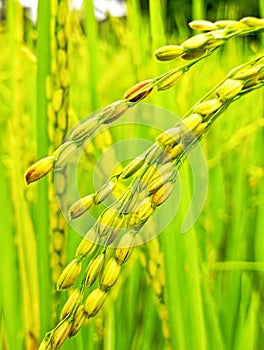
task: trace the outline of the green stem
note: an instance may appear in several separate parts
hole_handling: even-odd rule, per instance
[[[37,129],[38,157],[42,157],[47,152],[49,145],[47,131],[48,120],[47,119],[47,102],[45,90],[46,78],[49,74],[50,66],[50,2],[45,0],[40,0],[38,6],[38,19],[37,28],[38,32],[37,51],[37,58],[38,62],[37,73],[37,113],[38,117],[37,122]],[[50,308],[50,302],[52,290],[50,277],[48,273],[49,261],[49,235],[48,204],[48,199],[47,195],[48,191],[48,186],[46,180],[38,183],[38,200],[35,206],[34,216],[36,219],[36,230],[38,238],[39,272],[41,319],[41,323],[42,331],[50,327],[50,316],[47,312]]]

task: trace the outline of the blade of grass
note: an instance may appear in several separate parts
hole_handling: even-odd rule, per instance
[[[38,62],[37,75],[37,123],[36,137],[38,141],[38,157],[40,157],[47,152],[49,145],[47,131],[47,100],[45,91],[46,81],[50,68],[50,1],[40,0],[38,4],[38,15],[37,28],[38,32],[37,49],[37,58]],[[49,273],[49,240],[48,203],[48,186],[46,181],[43,181],[38,184],[38,199],[34,210],[34,214],[36,229],[38,240],[38,264],[40,280],[39,279],[40,293],[41,321],[41,328],[42,332],[50,327],[50,316],[47,310],[50,310],[51,304],[51,295],[52,291],[51,286],[51,281]]]
[[[85,21],[85,25],[87,45],[89,54],[89,84],[88,88],[91,97],[90,102],[90,107],[92,112],[99,108],[100,103],[99,99],[98,88],[98,84],[100,73],[100,63],[97,42],[98,44],[98,36],[97,29],[98,31],[96,20],[94,14],[94,9],[92,0],[85,0],[84,3],[85,15],[86,13]]]
[[[206,336],[204,320],[201,284],[199,276],[199,251],[197,246],[194,227],[185,235],[180,235],[181,220],[184,216],[185,210],[188,205],[188,200],[190,197],[190,191],[188,183],[188,170],[184,166],[181,170],[181,177],[183,196],[180,208],[172,224],[161,236],[165,253],[164,257],[165,261],[166,282],[167,294],[167,303],[169,311],[169,318],[171,329],[172,347],[181,349],[189,348],[206,349]],[[192,334],[191,338],[188,334]]]
[[[149,3],[150,25],[150,31],[152,43],[152,51],[163,45],[166,40],[164,30],[164,9],[162,5],[160,0],[150,0]]]
[[[194,20],[206,18],[205,11],[205,4],[204,0],[196,0],[192,1],[192,19]]]
[[[16,251],[14,241],[14,231],[12,225],[12,209],[10,200],[10,190],[7,177],[5,175],[6,169],[1,159],[0,162],[0,191],[1,195],[0,208],[1,217],[0,224],[0,246],[3,248],[0,257],[0,272],[1,298],[0,296],[1,304],[1,319],[0,323],[3,323],[6,331],[6,340],[10,349],[23,349],[23,340],[20,335],[23,329],[23,325],[21,311],[21,306],[14,302],[15,300],[19,300],[19,278],[17,268],[17,262]]]

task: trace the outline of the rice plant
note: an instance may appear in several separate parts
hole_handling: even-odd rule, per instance
[[[261,32],[264,26],[264,19],[253,17],[250,13],[237,21],[233,4],[226,4],[226,19],[222,19],[223,8],[215,6],[219,13],[210,22],[196,17],[209,15],[203,2],[194,2],[190,32],[183,18],[186,10],[183,6],[174,24],[162,1],[150,1],[145,9],[135,0],[127,1],[127,17],[120,19],[112,17],[99,25],[94,17],[92,1],[84,1],[82,12],[74,11],[66,0],[39,1],[37,25],[25,28],[26,19],[18,2],[8,2],[6,8],[7,18],[1,28],[0,94],[1,128],[1,247],[1,345],[3,349],[207,349],[261,349],[264,339],[263,324],[263,240],[262,236],[263,186],[263,80],[264,62],[261,53]],[[119,160],[120,140],[137,155]],[[207,193],[192,202],[197,186],[208,185]],[[131,146],[131,138],[142,139],[148,137],[148,144]],[[149,109],[152,126],[143,125]],[[172,112],[174,121],[162,124],[159,118],[169,118]],[[198,149],[203,150],[205,162],[200,158]],[[75,179],[78,184],[78,197],[75,192]]]

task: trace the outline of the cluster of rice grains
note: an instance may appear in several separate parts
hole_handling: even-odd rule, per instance
[[[113,191],[117,184],[131,178],[130,182],[118,199],[101,213],[93,227],[91,227],[77,248],[75,258],[65,267],[57,281],[57,290],[73,289],[61,312],[61,319],[55,328],[47,333],[39,348],[40,350],[59,348],[67,338],[75,335],[86,321],[98,313],[102,306],[109,291],[117,281],[123,264],[128,260],[138,237],[144,241],[139,234],[140,230],[160,205],[166,201],[173,189],[178,169],[187,153],[204,134],[213,121],[234,101],[244,94],[262,86],[264,82],[264,57],[259,57],[232,70],[224,80],[193,107],[177,125],[161,133],[150,148],[127,165],[113,173],[108,182],[96,192],[85,197],[72,204],[69,214],[71,219],[75,219],[95,205],[99,204]],[[87,120],[73,129],[68,138],[53,154],[32,165],[26,172],[27,183],[37,180],[48,173],[52,168],[63,168],[78,149],[91,139],[101,126],[112,122],[123,115],[138,102],[149,95],[156,86],[159,91],[169,88],[194,64],[233,37],[253,32],[264,27],[264,19],[247,18],[238,22],[232,21],[224,21],[213,23],[205,21],[192,22],[192,28],[210,31],[209,33],[199,34],[186,41],[180,46],[167,46],[156,51],[157,59],[168,60],[179,56],[192,61],[159,77],[139,83],[127,91],[123,100],[117,101],[98,112],[96,116]],[[158,286],[156,295],[162,296]]]

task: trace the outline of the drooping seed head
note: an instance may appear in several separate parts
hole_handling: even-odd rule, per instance
[[[25,175],[25,179],[27,184],[29,184],[33,182],[38,180],[48,174],[50,170],[54,167],[55,160],[55,156],[50,156],[43,158],[38,161],[32,165],[26,170]]]
[[[82,265],[81,261],[79,259],[75,258],[65,267],[60,276],[57,282],[57,288],[58,290],[62,290],[67,289],[74,285],[81,271]]]

